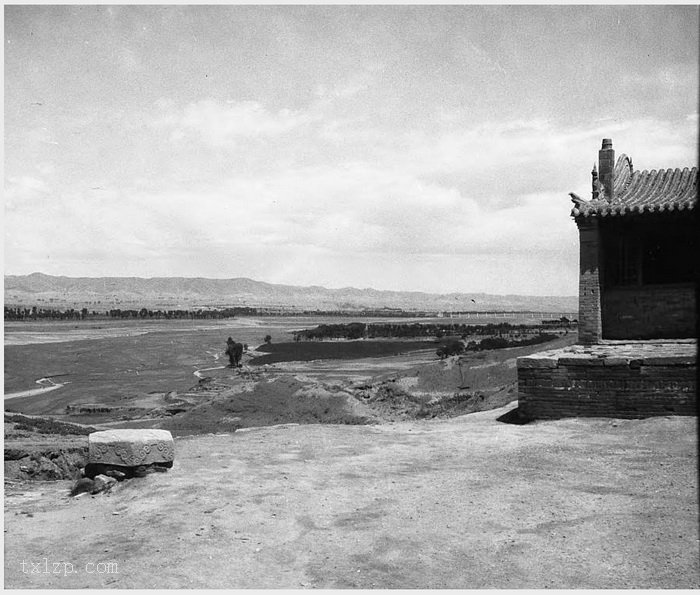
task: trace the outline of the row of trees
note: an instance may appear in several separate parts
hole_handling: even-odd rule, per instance
[[[488,337],[480,341],[470,341],[467,343],[458,339],[450,339],[444,342],[436,351],[437,355],[442,359],[453,355],[457,355],[469,351],[477,351],[499,349],[511,347],[519,347],[544,343],[557,338],[555,334],[541,332],[525,339],[509,339],[502,337]]]
[[[64,310],[52,309],[45,309],[34,306],[32,308],[12,307],[4,306],[4,320],[32,320],[43,319],[66,320],[83,320],[90,315],[89,311],[85,308],[78,310],[72,308]]]
[[[4,306],[4,320],[77,320],[115,318],[122,319],[225,319],[248,315],[257,315],[256,308],[239,307],[220,309],[207,309],[187,310],[183,309],[169,310],[154,310],[146,308],[136,309],[111,309],[103,312],[89,311],[86,307],[79,310],[71,308],[63,310],[56,308],[40,308],[35,305],[31,308]]]
[[[21,306],[4,306],[4,320],[77,320],[115,318],[156,319],[224,319],[242,316],[276,316],[280,315],[289,316],[346,316],[357,312],[288,311],[281,311],[274,309],[239,306],[230,308],[182,309],[169,310],[142,308],[138,309],[120,308],[115,308],[105,311],[90,310],[86,308],[81,309],[33,306],[29,308]],[[379,316],[380,312],[371,311],[361,315],[374,316]],[[401,315],[418,315],[410,312]]]
[[[294,341],[309,340],[379,338],[422,338],[454,336],[465,338],[476,335],[485,336],[495,336],[538,333],[543,327],[549,330],[554,328],[552,324],[542,325],[527,325],[523,324],[515,325],[506,322],[495,324],[478,325],[460,324],[434,324],[414,323],[410,324],[390,323],[368,323],[355,322],[343,324],[323,324],[313,328],[294,331]],[[561,329],[567,329],[571,326],[567,323],[561,322]]]

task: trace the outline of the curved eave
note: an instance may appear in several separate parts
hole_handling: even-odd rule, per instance
[[[656,205],[634,205],[630,206],[618,205],[610,205],[609,207],[597,209],[590,209],[574,207],[569,215],[576,219],[584,219],[597,217],[602,218],[654,214],[695,211],[695,202],[685,201],[686,202]]]

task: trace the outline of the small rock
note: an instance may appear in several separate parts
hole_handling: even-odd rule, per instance
[[[138,466],[133,470],[134,476],[135,477],[145,477],[150,471],[149,467],[142,465],[143,466]]]
[[[102,492],[108,491],[118,482],[115,478],[104,475],[97,475],[94,480],[94,486],[91,493],[94,494]]]
[[[115,469],[111,469],[107,471],[104,474],[115,479],[118,481],[122,481],[126,478],[126,474],[122,472]]]
[[[76,482],[70,492],[70,496],[75,497],[85,493],[92,493],[94,486],[94,480],[84,477]]]

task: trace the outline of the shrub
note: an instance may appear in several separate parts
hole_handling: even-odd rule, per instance
[[[442,359],[454,355],[462,353],[464,350],[464,346],[462,342],[456,339],[452,339],[445,342],[437,349],[436,354]]]
[[[15,429],[19,430],[30,431],[46,434],[75,435],[87,435],[98,430],[94,427],[77,425],[69,423],[61,422],[48,418],[40,418],[26,417],[20,414],[5,414],[5,422],[10,422],[15,424]]]

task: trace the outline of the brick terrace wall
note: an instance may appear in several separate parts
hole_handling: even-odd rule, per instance
[[[555,419],[565,417],[605,417],[636,418],[660,415],[697,415],[696,386],[696,363],[673,363],[667,358],[649,358],[641,362],[610,358],[603,365],[603,360],[582,359],[569,360],[561,358],[555,360],[518,363],[519,412],[523,417],[531,419]]]
[[[602,302],[603,339],[643,339],[666,338],[685,338],[696,337],[697,332],[696,321],[696,305],[695,286],[666,286],[660,285],[611,289],[604,291]]]
[[[600,282],[600,237],[597,219],[581,219],[576,221],[579,229],[580,245],[579,311],[578,328],[580,344],[587,345],[598,343],[602,337]]]

